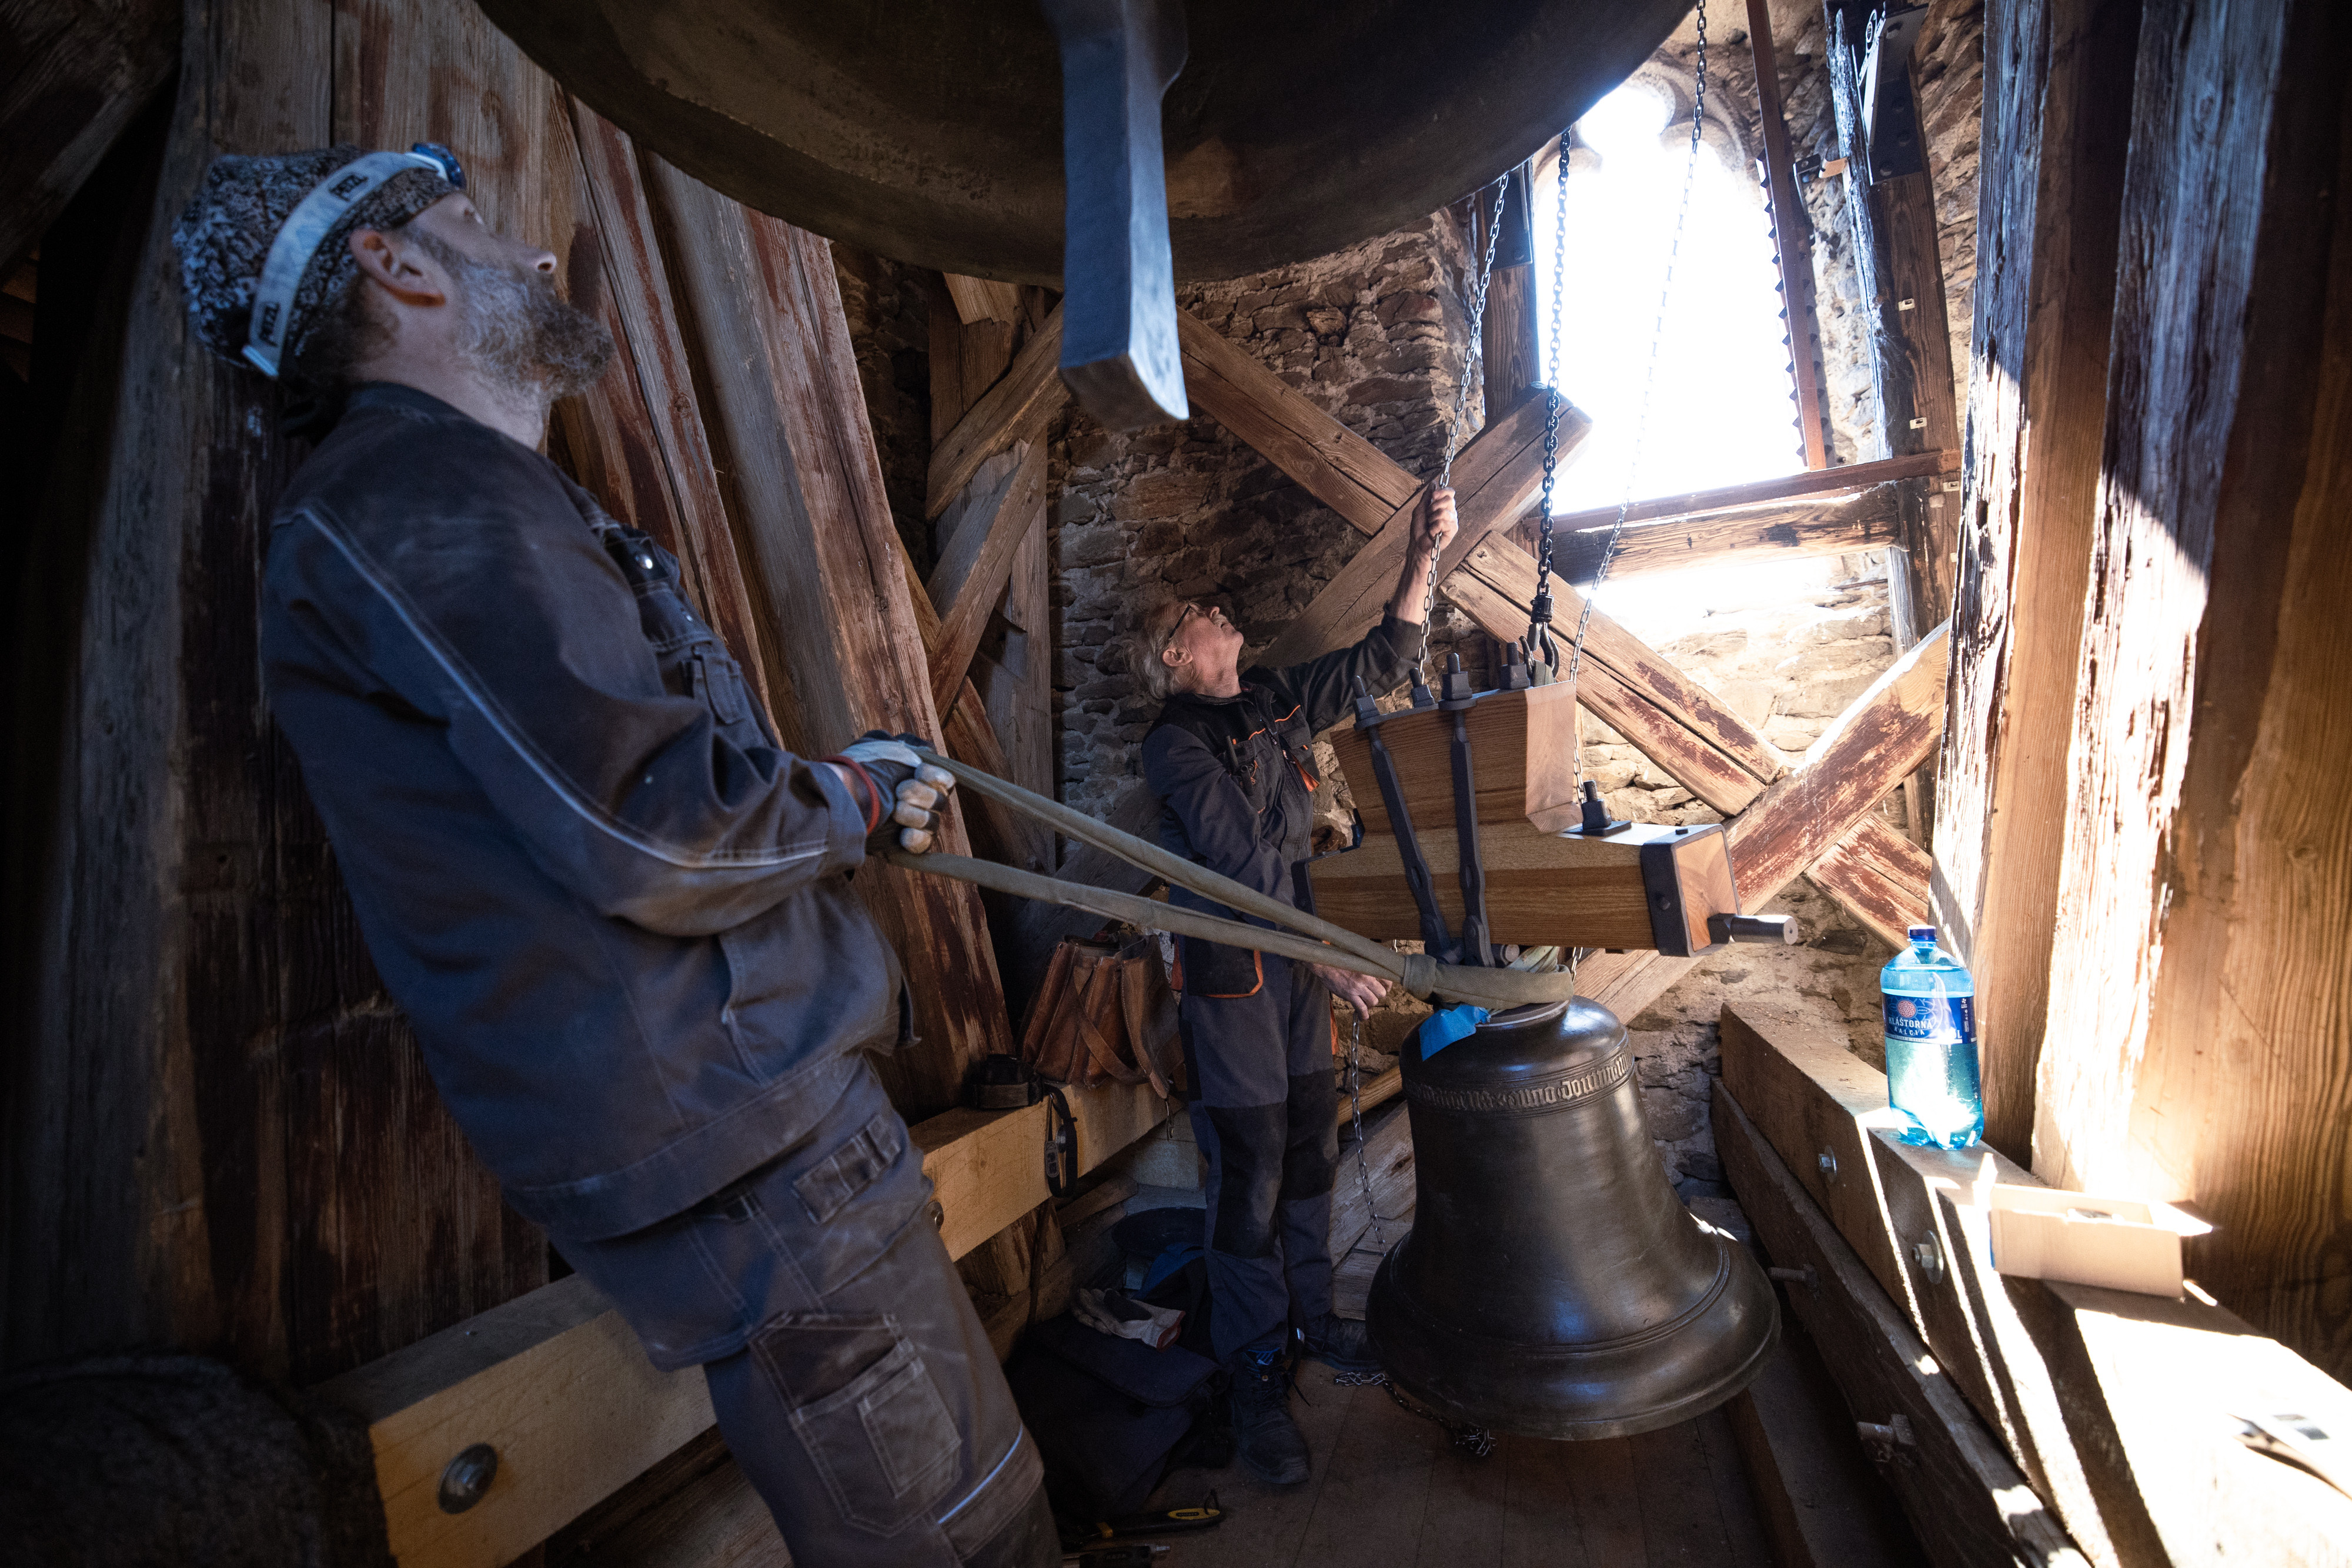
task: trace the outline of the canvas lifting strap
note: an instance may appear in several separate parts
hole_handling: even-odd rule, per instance
[[[1169,882],[1249,916],[1272,922],[1279,930],[1178,908],[1146,897],[1078,883],[969,857],[887,850],[885,858],[901,869],[965,881],[992,890],[1084,911],[1151,929],[1274,954],[1298,962],[1325,965],[1391,981],[1419,999],[1435,997],[1500,1009],[1565,1000],[1574,995],[1574,976],[1566,970],[1486,967],[1449,962],[1430,953],[1402,954],[1245,886],[1081,812],[934,752],[918,748],[922,760],[948,770],[963,789],[1008,808],[1038,818],[1065,836],[1097,848]]]

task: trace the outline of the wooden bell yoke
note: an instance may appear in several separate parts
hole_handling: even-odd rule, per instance
[[[1373,940],[1415,940],[1461,950],[1460,963],[1478,963],[1486,943],[1652,951],[1680,957],[1706,953],[1732,940],[1793,942],[1792,920],[1742,916],[1724,828],[1610,822],[1579,798],[1572,761],[1578,708],[1572,685],[1525,685],[1525,665],[1515,664],[1507,688],[1475,694],[1458,666],[1445,675],[1442,697],[1387,714],[1360,696],[1355,726],[1331,737],[1342,768],[1356,791],[1360,832],[1354,847],[1312,861],[1309,871],[1318,915]]]

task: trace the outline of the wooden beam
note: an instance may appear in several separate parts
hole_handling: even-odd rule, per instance
[[[555,414],[576,479],[617,517],[648,531],[679,559],[690,596],[735,655],[772,720],[783,724],[772,694],[752,605],[695,392],[693,374],[635,147],[626,134],[578,100],[568,99],[572,134],[558,151],[573,155],[582,174],[574,202],[586,223],[573,245],[574,255],[593,257],[604,284],[593,293],[619,351],[614,367],[583,394],[559,402]],[[578,302],[592,279],[573,279],[570,294]]]
[[[834,751],[866,729],[941,735],[900,540],[888,509],[826,242],[742,207],[657,160],[650,183],[710,392],[706,407],[714,451],[731,481],[734,532],[758,587],[772,686],[790,685],[799,723],[785,743],[804,755]],[[920,1046],[884,1065],[902,1111],[938,1110],[956,1103],[968,1067],[987,1053],[1012,1050],[1011,1029],[979,896],[970,886],[875,864],[856,880],[910,975]],[[968,847],[961,816],[950,815],[941,840],[955,853]]]
[[[2352,1147],[2352,646],[2342,612],[2352,587],[2352,206],[2336,196],[2352,167],[2343,78],[2352,68],[2352,12],[2315,2],[2223,11],[2164,0],[2147,7],[2137,55],[2103,461],[2070,759],[2073,770],[2033,1144],[2035,1171],[2054,1184],[2193,1200],[2217,1231],[2189,1243],[2191,1271],[2224,1304],[2339,1377],[2352,1375],[2342,1303],[2352,1290],[2352,1186],[2341,1179]]]
[[[1019,440],[1035,440],[1070,396],[1057,371],[1062,328],[1058,305],[1045,325],[1028,340],[1004,372],[935,445],[928,469],[926,515],[935,518],[950,506],[984,460]]]
[[[28,0],[10,6],[0,21],[0,277],[10,275],[155,93],[170,80],[179,62],[183,7],[172,0]]]
[[[1797,183],[1782,105],[1769,0],[1748,0],[1748,37],[1756,78],[1759,112],[1767,174],[1765,193],[1774,235],[1784,326],[1784,344],[1789,348],[1801,450],[1806,468],[1819,470],[1828,466],[1822,362],[1813,287],[1810,223]]]
[[[2068,755],[2104,430],[2120,204],[2128,141],[2140,0],[2031,0],[1988,14],[1980,204],[1969,412],[1976,465],[1962,529],[1956,595],[1951,724],[1939,756],[1936,811],[1936,925],[1976,977],[1987,1141],[2015,1159],[2030,1157],[2035,1073],[2043,1036],[2070,768]]]
[[[1726,512],[1703,513],[1673,521],[1627,527],[1609,561],[1612,578],[1748,560],[1784,559],[1843,554],[1888,548],[1900,519],[1900,486],[1888,483],[1840,498],[1760,505]],[[1563,535],[1555,528],[1555,570],[1569,581],[1591,581],[1599,570],[1612,530],[1606,526]]]
[[[1810,1337],[1793,1315],[1782,1318],[1780,1345],[1753,1382],[1724,1407],[1772,1543],[1778,1568],[1913,1568],[1923,1555],[1891,1490],[1874,1471],[1857,1437],[1854,1422]]]
[[[1189,399],[1364,534],[1375,534],[1417,493],[1420,482],[1371,444],[1285,383],[1259,361],[1188,311],[1178,311],[1178,323]]]
[[[1810,749],[1801,767],[1765,789],[1727,828],[1742,909],[1754,914],[1834,844],[1857,830],[1906,774],[1931,754],[1943,725],[1948,632],[1941,628],[1881,676]],[[1698,961],[1648,953],[1601,954],[1585,961],[1580,973],[1580,991],[1626,1019],[1635,1016]]]
[[[1296,664],[1354,643],[1378,622],[1401,573],[1425,487],[1418,485],[1301,612],[1286,623],[1257,661],[1272,667]],[[1516,517],[1540,487],[1546,396],[1531,392],[1503,416],[1473,437],[1457,455],[1454,476],[1460,531],[1438,561],[1441,581],[1491,534]],[[1570,462],[1592,426],[1588,417],[1570,404],[1561,412],[1559,461]],[[1283,387],[1284,397],[1305,402]]]
[[[311,1391],[369,1422],[392,1552],[404,1568],[493,1568],[514,1561],[593,1504],[710,1427],[715,1417],[699,1372],[657,1373],[616,1311],[577,1274],[472,1318]],[[1042,1162],[1045,1106],[1005,1113],[951,1112],[909,1129],[944,1216],[942,1239],[960,1259],[1046,1201]],[[1081,1173],[1097,1166],[1161,1121],[1169,1109],[1145,1084],[1069,1091]],[[499,1465],[488,1495],[462,1514],[443,1513],[436,1499],[441,1472],[460,1451],[480,1442],[498,1449]]]
[[[1999,1276],[1990,1267],[1990,1234],[1970,1193],[1980,1179],[2038,1186],[2037,1178],[1987,1148],[1947,1152],[1905,1145],[1894,1134],[1884,1075],[1853,1055],[1844,1038],[1802,1011],[1760,1004],[1724,1009],[1722,1084],[1884,1291],[2091,1561],[2106,1568],[2302,1560],[2334,1531],[2338,1562],[2352,1501],[2319,1484],[2282,1486],[2281,1466],[2262,1463],[2237,1441],[2230,1411],[2251,1399],[2267,1409],[2333,1410],[2352,1427],[2352,1393],[2222,1309],[2191,1296],[2175,1301]]]
[[[946,1214],[940,1232],[951,1256],[959,1258],[1053,1197],[1045,1184],[1044,1159],[1048,1107],[1045,1103],[1012,1112],[949,1111],[910,1129]],[[1146,1084],[1111,1084],[1065,1092],[1076,1126],[1078,1174],[1092,1170],[1144,1135],[1169,1115],[1170,1106]]]
[[[1790,1284],[1783,1297],[1818,1347],[1856,1420],[1886,1426],[1903,1417],[1912,1440],[1889,1448],[1879,1471],[1895,1490],[1922,1546],[1937,1568],[2010,1568],[2027,1563],[2048,1568],[2087,1568],[2086,1560],[1956,1390],[1950,1378],[1836,1230],[1830,1226],[1731,1093],[1718,1082],[1713,1092],[1713,1124],[1727,1175],[1775,1265],[1812,1271],[1811,1282]]]
[[[1625,511],[1628,524],[1678,518],[1780,500],[1850,492],[1904,479],[1935,478],[1961,472],[1963,454],[1955,449],[1886,458],[1706,490],[1650,498],[1633,503]],[[1619,508],[1605,507],[1559,515],[1555,520],[1555,536],[1612,527]]]
[[[1883,814],[1873,812],[1813,862],[1806,873],[1864,926],[1897,951],[1907,945],[1907,926],[1930,921],[1933,861],[1926,850],[1890,826]]]
[[[972,484],[940,520],[940,559],[925,588],[940,618],[938,638],[929,645],[929,671],[935,700],[949,702],[962,685],[990,619],[1004,597],[1021,547],[1044,526],[1047,471],[1043,440],[1020,443],[985,463]]]
[[[1787,771],[1781,754],[1707,690],[1596,608],[1587,630],[1584,661],[1603,664],[1628,687],[1653,700],[1674,720],[1759,782],[1769,782]],[[1469,551],[1456,577],[1465,573],[1496,592],[1507,608],[1487,629],[1492,635],[1516,637],[1526,632],[1526,613],[1535,593],[1537,560],[1509,540],[1490,537]],[[1555,632],[1564,643],[1572,637],[1586,601],[1556,573],[1549,589],[1555,603]],[[1485,623],[1494,612],[1489,600],[1484,612],[1472,611]],[[1455,595],[1454,579],[1442,585],[1450,598]]]
[[[950,273],[941,275],[959,319],[967,326],[986,322],[1011,324],[1020,319],[1020,286],[993,279],[984,279]]]

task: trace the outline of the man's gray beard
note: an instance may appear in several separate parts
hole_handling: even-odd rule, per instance
[[[532,268],[505,267],[467,258],[431,235],[417,236],[451,275],[459,319],[458,351],[471,368],[496,386],[544,406],[584,391],[601,375],[617,350],[611,335],[601,323],[557,296],[551,277]]]

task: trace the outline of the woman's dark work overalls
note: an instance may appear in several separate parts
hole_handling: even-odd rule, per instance
[[[1209,1160],[1207,1242],[1216,1354],[1278,1348],[1293,1322],[1304,1326],[1331,1310],[1333,1267],[1328,1239],[1337,1141],[1333,1054],[1338,1042],[1329,989],[1306,967],[1277,956],[1182,938],[1181,1022],[1195,1137]],[[1313,907],[1303,863],[1312,852],[1313,814],[1320,786],[1310,761],[1313,737],[1345,715],[1358,677],[1375,694],[1393,689],[1407,668],[1400,623],[1386,621],[1355,646],[1280,671],[1252,669],[1234,699],[1181,695],[1167,704],[1143,747],[1147,780],[1162,800],[1161,841],[1172,852],[1303,910]],[[1232,918],[1234,911],[1177,888],[1171,903]]]

